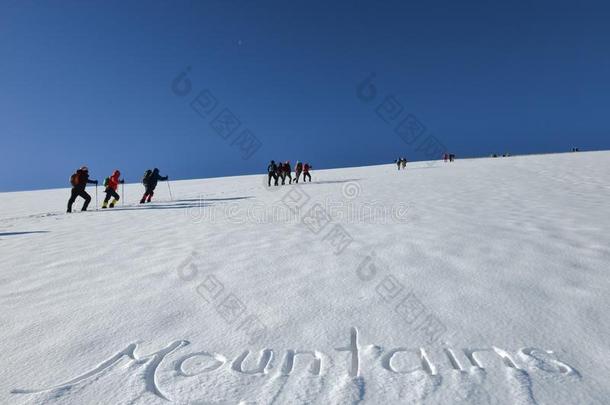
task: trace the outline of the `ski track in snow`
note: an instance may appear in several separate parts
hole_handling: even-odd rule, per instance
[[[1,326],[0,403],[22,404],[149,403],[270,405],[287,404],[605,404],[610,397],[609,330],[610,198],[610,152],[461,160],[427,169],[427,163],[414,163],[398,173],[394,165],[314,171],[312,183],[267,189],[262,175],[172,182],[173,202],[160,182],[152,205],[139,205],[140,184],[126,184],[126,201],[113,209],[86,212],[62,213],[70,192],[65,189],[0,194],[0,322]],[[403,297],[408,291],[447,331],[431,344],[424,330],[408,319],[391,296]],[[342,225],[354,241],[339,255],[326,234],[334,225]],[[243,321],[255,317],[268,329],[263,339],[252,344]],[[327,229],[302,218],[318,203],[331,217]],[[291,216],[285,204],[295,189],[305,193],[307,201],[299,215]],[[406,217],[368,209],[374,206],[390,208],[406,203]],[[231,296],[236,314],[221,310]],[[378,271],[365,281],[356,270]],[[353,343],[361,347],[358,355],[344,351]],[[312,359],[320,358],[319,371]]]

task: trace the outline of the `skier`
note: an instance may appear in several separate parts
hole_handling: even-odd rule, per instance
[[[406,158],[402,158],[402,169],[404,170],[406,169],[406,165],[407,161]]]
[[[155,188],[156,188],[158,181],[164,181],[168,180],[168,176],[160,176],[158,168],[154,168],[152,172],[149,170],[146,171],[142,182],[145,187],[145,192],[141,200],[140,199],[140,204],[143,204],[147,202],[151,202],[151,198],[153,197]]]
[[[115,170],[112,175],[104,180],[105,191],[106,195],[102,205],[102,209],[106,209],[108,207],[108,203],[111,197],[114,199],[110,202],[109,207],[113,208],[120,197],[116,190],[117,190],[119,184],[124,184],[124,180],[119,178],[121,174],[119,170]]]
[[[271,184],[271,180],[273,177],[275,186],[278,186],[277,167],[277,166],[274,160],[271,160],[270,164],[268,166],[268,185],[270,188]]]
[[[292,184],[292,179],[290,162],[288,161],[286,161],[283,165],[283,172],[282,183],[283,185],[286,178],[286,176],[289,180],[289,184]]]
[[[303,170],[303,166],[302,162],[297,161],[295,167],[295,182],[298,183],[299,178]]]
[[[82,197],[85,201],[82,207],[82,211],[87,211],[87,208],[91,200],[91,196],[85,191],[86,184],[98,184],[98,180],[90,180],[87,166],[83,166],[70,176],[70,180],[71,186],[72,184],[71,196],[68,202],[67,209],[67,213],[71,213],[73,204],[78,196]]]
[[[402,159],[400,158],[399,157],[396,161],[398,170],[402,169],[401,168]]]
[[[308,162],[303,165],[303,182],[306,182],[306,179],[309,178],[309,182],[311,182],[311,176],[309,172],[310,169],[312,169],[312,165],[311,167]]]

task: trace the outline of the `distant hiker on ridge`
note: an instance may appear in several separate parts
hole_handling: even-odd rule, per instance
[[[280,179],[281,179],[283,185],[285,180],[284,166],[282,162],[278,162],[276,168],[276,174],[278,184]]]
[[[87,211],[87,208],[91,200],[91,196],[85,191],[86,184],[98,184],[98,180],[89,180],[89,174],[87,166],[83,166],[70,176],[70,180],[71,186],[72,184],[71,196],[68,202],[67,209],[67,213],[71,213],[73,204],[78,196],[82,197],[85,201],[82,207],[82,211]]]
[[[274,160],[271,160],[270,164],[268,166],[268,185],[270,188],[271,184],[271,180],[273,177],[275,186],[278,186],[278,182],[277,171],[278,169],[276,164]]]
[[[140,199],[140,204],[144,204],[146,202],[151,202],[151,199],[154,194],[154,191],[157,185],[158,181],[164,181],[168,180],[168,176],[160,176],[158,167],[153,170],[154,171],[148,170],[146,171],[144,176],[142,182],[145,188],[145,192],[141,200]]]
[[[306,179],[309,178],[309,182],[311,182],[311,176],[309,172],[313,167],[308,163],[305,163],[303,166],[303,182],[306,182]]]
[[[295,167],[295,183],[298,183],[299,179],[300,176],[303,170],[303,164],[297,160]]]
[[[283,172],[282,179],[282,184],[286,183],[285,182],[285,179],[288,178],[289,180],[289,184],[292,184],[292,179],[290,162],[288,161],[287,161],[283,164],[282,169],[282,174]]]
[[[117,190],[119,184],[124,184],[124,180],[119,179],[121,174],[119,170],[115,170],[111,176],[106,178],[103,184],[106,188],[105,189],[106,196],[104,200],[102,205],[102,209],[106,209],[108,206],[108,202],[112,196],[113,200],[108,207],[113,208],[120,197],[116,190]]]
[[[402,169],[405,170],[406,168],[407,161],[406,158],[402,158],[401,160],[402,164]]]

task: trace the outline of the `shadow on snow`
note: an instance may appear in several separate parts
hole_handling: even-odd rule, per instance
[[[19,235],[34,234],[38,234],[47,233],[50,231],[24,231],[20,232],[0,232],[0,237],[5,236],[14,236]]]
[[[320,181],[304,182],[295,183],[294,180],[292,184],[280,184],[279,186],[301,185],[305,185],[326,184],[337,184],[344,183],[361,181],[363,179],[347,179],[343,180],[331,180],[323,181],[325,180]],[[273,185],[272,185],[271,187],[277,187]]]
[[[127,206],[120,206],[102,211],[128,211],[145,210],[168,209],[179,209],[202,208],[212,206],[213,202],[232,201],[254,198],[251,196],[245,196],[243,197],[213,198],[187,199],[176,200],[172,202],[150,203]]]
[[[174,200],[174,202],[191,202],[212,201],[231,201],[247,199],[254,198],[253,196],[244,196],[242,197],[238,197],[216,198],[200,198],[186,199]]]

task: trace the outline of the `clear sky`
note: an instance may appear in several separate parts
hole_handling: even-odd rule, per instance
[[[386,163],[402,155],[410,160],[425,159],[431,150],[422,146],[425,139],[434,139],[459,157],[487,155],[493,152],[526,153],[610,148],[609,124],[610,86],[610,3],[587,1],[327,1],[74,1],[0,1],[0,139],[2,149],[0,191],[69,186],[69,176],[79,165],[88,164],[93,178],[101,180],[118,167],[130,182],[139,181],[146,168],[158,167],[173,179],[263,173],[269,160],[308,160],[316,169]],[[241,123],[216,130],[225,108]],[[182,81],[172,81],[189,66],[190,93]],[[398,135],[396,128],[411,128],[406,139]],[[359,84],[373,72],[372,87]],[[252,134],[260,143],[260,149],[253,148]],[[399,127],[402,121],[415,125]]]

